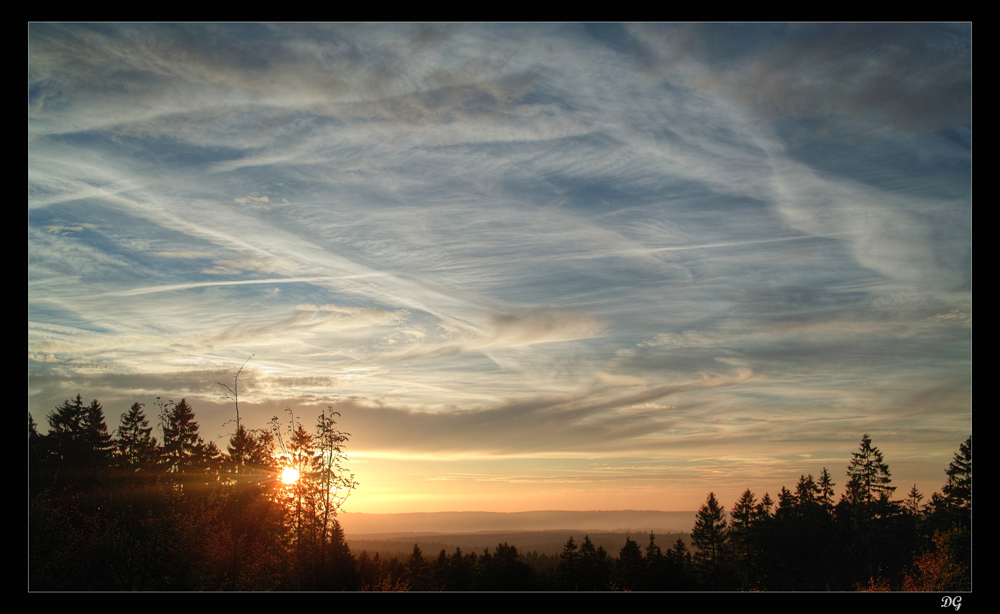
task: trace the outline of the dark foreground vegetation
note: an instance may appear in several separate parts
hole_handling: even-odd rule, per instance
[[[971,437],[958,448],[942,489],[925,504],[915,485],[903,500],[895,500],[887,465],[866,434],[848,466],[843,495],[834,503],[834,484],[828,471],[801,477],[792,492],[783,487],[776,500],[746,491],[728,512],[712,493],[698,512],[689,547],[682,538],[661,547],[652,533],[640,543],[630,537],[616,557],[584,536],[580,543],[571,537],[558,557],[520,552],[507,542],[483,553],[441,550],[436,556],[425,556],[416,545],[407,559],[351,552],[335,515],[357,483],[341,466],[348,435],[336,429],[335,412],[323,412],[309,430],[293,417],[287,425],[274,418],[269,429],[247,430],[236,418],[226,452],[200,438],[192,407],[186,402],[157,402],[158,440],[141,404],[134,404],[111,435],[98,400],[86,406],[79,395],[48,414],[48,434],[41,435],[29,413],[29,590],[604,590],[915,590],[954,591],[971,589]]]

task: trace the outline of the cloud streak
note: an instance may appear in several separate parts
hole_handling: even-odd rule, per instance
[[[28,329],[29,409],[40,424],[51,407],[78,392],[127,407],[157,395],[190,396],[207,424],[228,411],[212,386],[249,355],[247,401],[264,421],[286,407],[341,407],[360,446],[375,454],[476,458],[483,475],[536,475],[540,484],[564,474],[548,465],[505,472],[504,458],[571,459],[570,475],[592,454],[615,466],[674,466],[711,458],[752,476],[754,463],[795,473],[789,457],[846,458],[867,430],[884,451],[915,459],[913,481],[932,480],[971,427],[971,28],[966,24],[801,25],[539,24],[427,25],[165,24],[30,24],[28,45]],[[434,471],[463,474],[456,464]]]

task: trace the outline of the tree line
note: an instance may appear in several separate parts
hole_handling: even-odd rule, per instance
[[[904,499],[895,500],[890,471],[881,453],[865,433],[847,468],[845,490],[834,504],[834,482],[825,467],[819,477],[801,475],[793,491],[782,486],[776,503],[767,492],[760,500],[747,488],[727,515],[712,492],[699,510],[692,537],[697,550],[693,561],[702,588],[718,590],[923,590],[944,591],[971,590],[971,437],[961,444],[946,472],[947,480],[940,493],[935,493],[927,504],[915,484]]]
[[[337,428],[337,412],[323,411],[309,429],[293,416],[286,423],[274,417],[268,428],[248,430],[237,418],[225,452],[201,437],[193,408],[184,398],[179,402],[156,400],[157,437],[141,403],[134,403],[111,435],[99,400],[85,404],[81,395],[66,401],[48,415],[48,433],[40,434],[29,412],[29,590],[337,590],[357,587],[356,567],[335,515],[357,484],[343,466],[348,435]]]
[[[896,489],[882,454],[865,433],[847,468],[845,488],[839,500],[835,498],[833,477],[825,467],[818,477],[802,475],[792,491],[782,486],[776,502],[767,492],[760,498],[747,488],[728,512],[712,492],[700,508],[691,535],[691,549],[682,537],[663,550],[651,532],[644,547],[629,536],[616,558],[585,536],[581,544],[570,537],[557,560],[532,553],[518,557],[514,546],[499,544],[495,553],[482,555],[440,552],[436,559],[425,557],[416,544],[408,561],[396,565],[397,580],[419,590],[544,590],[583,591],[625,590],[652,591],[852,591],[856,590],[951,591],[971,590],[971,437],[961,444],[946,472],[947,479],[940,493],[935,493],[927,503],[914,484],[904,499],[893,499]]]
[[[100,402],[85,404],[80,394],[48,414],[48,432],[41,435],[29,412],[29,590],[708,590],[969,590],[971,586],[971,437],[960,446],[946,472],[946,484],[926,502],[915,486],[898,501],[884,457],[866,434],[848,466],[843,493],[835,503],[833,478],[825,467],[818,478],[803,474],[792,491],[782,487],[775,502],[767,492],[759,499],[748,488],[727,512],[712,492],[698,511],[689,546],[682,538],[662,550],[652,533],[644,547],[630,537],[616,557],[586,537],[579,545],[571,536],[558,557],[519,552],[507,542],[481,553],[443,550],[435,557],[424,555],[417,545],[406,560],[350,551],[336,512],[358,484],[344,466],[348,434],[337,429],[337,412],[323,411],[309,428],[292,415],[286,422],[275,417],[265,429],[247,429],[239,420],[237,388],[229,388],[238,413],[225,451],[202,438],[190,403],[155,400],[155,429],[142,403],[134,403],[110,432]]]

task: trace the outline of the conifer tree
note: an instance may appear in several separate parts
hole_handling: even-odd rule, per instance
[[[668,555],[675,564],[680,562],[689,554],[685,543],[681,537],[678,537],[671,549],[668,551]]]
[[[144,404],[134,402],[128,413],[122,413],[120,419],[121,423],[118,429],[117,449],[123,465],[131,470],[137,470],[150,467],[155,464],[158,454],[157,440],[151,436],[152,429],[142,409]]]
[[[577,584],[578,580],[579,562],[580,556],[577,551],[578,547],[571,535],[560,554],[560,561],[558,565],[557,572],[561,589],[566,590],[578,590]]]
[[[95,398],[85,411],[83,423],[88,452],[92,455],[93,462],[102,463],[110,456],[114,446],[106,424],[102,406]]]
[[[74,401],[66,400],[63,404],[56,406],[55,411],[48,414],[49,430],[50,434],[57,434],[68,433],[74,435],[78,435],[82,430],[83,418],[85,409],[82,401],[82,397],[79,393]]]
[[[729,537],[735,559],[737,575],[741,589],[746,589],[753,585],[755,578],[754,569],[756,565],[758,535],[762,529],[761,524],[764,519],[758,516],[758,509],[761,505],[756,502],[754,493],[747,488],[733,507],[732,520]]]
[[[456,547],[455,552],[451,555],[449,570],[449,580],[448,584],[451,590],[460,591],[466,591],[473,589],[475,570],[477,563],[477,556],[474,551],[468,555],[463,554],[460,547]]]
[[[692,532],[692,540],[698,551],[695,556],[696,561],[700,562],[705,570],[710,574],[716,571],[720,563],[728,534],[728,529],[724,507],[720,505],[714,493],[710,492],[707,501],[699,508],[696,518],[696,522]]]
[[[429,590],[428,584],[430,577],[430,566],[425,559],[419,546],[415,542],[413,550],[406,564],[406,575],[405,577],[409,584],[410,590],[419,591]]]
[[[431,567],[431,580],[432,588],[440,591],[451,589],[448,583],[450,572],[450,561],[448,556],[446,550],[442,547],[437,558]]]
[[[821,494],[821,489],[816,483],[812,475],[801,475],[796,487],[795,497],[797,506],[804,509],[808,508],[819,501]]]
[[[606,590],[609,577],[609,558],[603,547],[596,549],[588,534],[585,536],[584,542],[580,544],[578,555],[578,567],[576,587],[580,590],[589,591]]]
[[[779,507],[776,511],[776,518],[783,519],[791,518],[796,514],[797,508],[797,499],[793,493],[783,486],[782,487],[779,496],[778,503]]]
[[[662,589],[667,579],[666,577],[668,570],[667,560],[661,549],[655,542],[655,534],[651,531],[649,535],[649,542],[645,550],[645,561],[646,565],[644,582],[640,587],[644,590],[655,590]]]
[[[942,491],[951,506],[965,510],[967,509],[971,512],[971,482],[972,467],[971,436],[960,445],[960,449],[955,455],[946,472],[948,479]]]
[[[112,443],[104,418],[102,406],[95,398],[88,407],[83,405],[82,397],[79,393],[74,401],[67,400],[48,416],[50,434],[55,451],[69,467],[74,469],[93,468],[103,465],[110,454]]]
[[[744,557],[749,558],[751,545],[750,532],[755,516],[755,509],[757,505],[754,493],[747,488],[733,507],[730,537],[735,543],[737,552]]]
[[[204,442],[198,433],[199,425],[195,420],[193,410],[186,400],[186,399],[170,408],[164,428],[164,455],[168,463],[170,471],[183,473],[189,471],[200,464],[204,451]]]
[[[74,401],[67,400],[47,415],[49,426],[49,434],[55,454],[63,460],[72,463],[79,462],[84,426],[84,417],[86,409],[79,393]]]
[[[643,578],[645,567],[645,562],[643,559],[641,550],[637,542],[626,536],[626,542],[620,552],[616,568],[616,580],[617,588],[621,590],[635,590]]]
[[[819,491],[818,503],[828,512],[832,512],[834,504],[833,500],[834,492],[833,488],[835,485],[832,481],[829,471],[824,467],[817,484]]]
[[[912,516],[918,516],[920,512],[920,503],[924,496],[918,489],[916,484],[914,483],[905,500],[904,507]]]
[[[864,517],[869,518],[889,512],[891,507],[890,498],[896,488],[891,486],[890,472],[879,449],[873,445],[868,435],[864,433],[858,453],[854,453],[847,471],[848,482],[846,494],[850,503],[861,509]]]
[[[651,531],[649,535],[649,543],[645,550],[645,558],[649,561],[653,561],[658,559],[663,556],[661,548],[655,544],[655,534]]]
[[[772,513],[772,508],[774,505],[774,501],[766,491],[765,494],[755,508],[756,515],[758,519],[765,519],[770,517]]]
[[[933,512],[933,524],[941,530],[946,531],[956,526],[968,531],[971,527],[971,515],[972,511],[971,490],[972,473],[971,442],[971,437],[960,445],[959,451],[955,455],[946,472],[948,479],[942,490],[943,494],[933,493],[930,506]]]
[[[263,470],[269,471],[275,469],[276,461],[274,456],[275,440],[273,434],[266,430],[248,430],[241,424],[230,439],[227,448],[231,471],[238,474],[242,474],[252,470],[256,471]]]
[[[690,583],[689,572],[691,565],[691,556],[683,539],[678,537],[671,549],[667,551],[666,556],[670,570],[670,574],[666,586],[666,590],[689,590],[693,588]]]

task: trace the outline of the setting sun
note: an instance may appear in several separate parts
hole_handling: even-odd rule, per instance
[[[296,482],[299,478],[299,471],[292,467],[287,467],[283,469],[281,477],[282,481],[286,484],[292,484]]]

